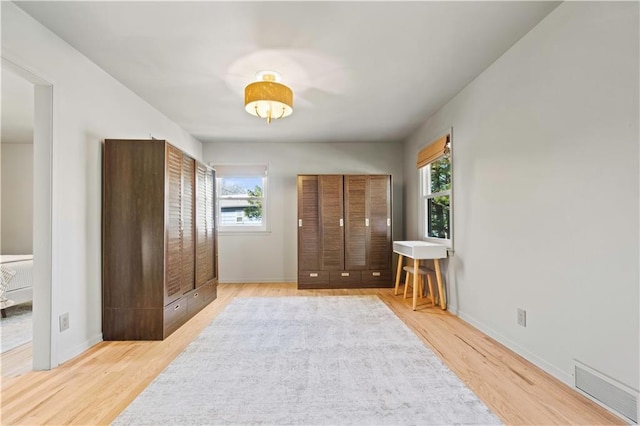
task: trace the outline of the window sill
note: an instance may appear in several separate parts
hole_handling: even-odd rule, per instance
[[[241,230],[219,230],[218,233],[219,236],[248,236],[263,235],[267,235],[271,234],[271,230],[252,230],[245,229]]]

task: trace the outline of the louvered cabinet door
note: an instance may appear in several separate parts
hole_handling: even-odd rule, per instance
[[[343,179],[343,175],[321,175],[319,178],[319,192],[320,224],[321,222],[320,234],[321,260],[320,269],[331,271],[344,270],[344,230]]]
[[[205,218],[206,240],[206,275],[208,280],[213,280],[215,277],[215,231],[214,224],[215,212],[214,207],[215,203],[214,194],[215,181],[213,171],[209,168],[205,176]]]
[[[300,273],[307,272],[314,275],[320,268],[320,233],[319,184],[319,180],[318,176],[298,176],[298,269]]]
[[[206,284],[215,277],[215,269],[214,265],[215,261],[214,218],[214,192],[213,187],[214,183],[212,170],[199,163],[196,168],[196,278],[196,286],[199,287]]]
[[[315,175],[298,176],[298,288],[327,288],[330,284],[330,273],[325,267],[323,261],[323,244],[321,203],[322,177]]]
[[[368,181],[367,176],[359,175],[346,175],[344,178],[345,244],[345,270],[361,270],[367,268],[367,260],[366,227],[367,223],[366,208],[367,187]]]
[[[195,160],[183,154],[182,169],[182,188],[181,211],[182,233],[182,292],[183,294],[195,288],[195,224],[194,220],[195,210]]]
[[[213,279],[217,280],[219,275],[218,266],[218,226],[216,218],[217,207],[216,183],[216,170],[209,170],[211,184],[207,191],[207,196],[210,201],[209,207],[210,211],[210,215],[209,217],[211,221],[209,228],[211,233],[209,234],[213,241],[212,248],[212,265]]]
[[[206,198],[206,181],[205,177],[207,170],[204,165],[198,163],[196,167],[196,195],[195,212],[196,246],[196,288],[205,284],[207,280],[206,273],[206,212],[205,208]]]
[[[167,143],[166,148],[166,177],[168,181],[168,191],[166,199],[167,218],[166,231],[166,248],[165,293],[165,305],[169,304],[182,296],[182,275],[183,271],[182,262],[182,219],[181,215],[182,203],[182,163],[183,159],[182,152]]]
[[[368,176],[367,212],[368,224],[366,228],[367,236],[366,238],[368,258],[368,270],[383,270],[391,268],[392,248],[391,219],[391,179],[389,175],[374,176]]]

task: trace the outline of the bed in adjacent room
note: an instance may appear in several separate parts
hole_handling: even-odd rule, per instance
[[[32,289],[33,279],[33,255],[0,255],[0,267],[16,272],[14,276],[9,280],[4,297],[15,302],[15,304],[19,304],[31,301],[33,293]]]

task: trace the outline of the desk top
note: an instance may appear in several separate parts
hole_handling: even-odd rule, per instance
[[[445,245],[421,241],[393,241],[393,249],[396,253],[415,259],[438,259],[447,257],[447,249]]]

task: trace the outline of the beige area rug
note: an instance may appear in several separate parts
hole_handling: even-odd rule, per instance
[[[419,425],[500,424],[499,420],[404,324],[388,307],[375,296],[338,296],[324,297],[237,298],[144,390],[116,420],[114,424],[158,425],[235,424],[304,425]]]

